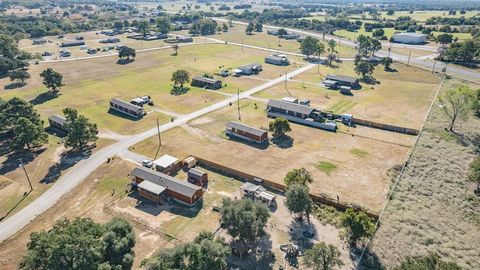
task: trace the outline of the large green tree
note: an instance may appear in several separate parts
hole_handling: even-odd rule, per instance
[[[309,191],[308,187],[304,185],[296,184],[297,185],[289,186],[285,194],[286,200],[285,204],[286,204],[288,210],[292,213],[298,214],[306,216],[309,223],[310,223],[310,214],[313,208],[313,202],[309,195]]]
[[[323,45],[318,39],[310,36],[308,36],[301,42],[300,46],[300,50],[302,54],[306,55],[307,58],[310,58],[310,56],[318,53],[320,45],[321,44]]]
[[[344,226],[349,234],[352,241],[355,242],[360,239],[366,237],[373,235],[375,228],[374,222],[373,222],[372,218],[368,217],[366,213],[362,211],[353,209],[354,208],[349,208],[342,214],[341,220],[342,226]]]
[[[169,19],[165,17],[159,17],[156,22],[158,31],[163,34],[166,34],[170,32],[171,27],[171,23]]]
[[[436,37],[436,41],[442,45],[442,47],[444,47],[448,44],[452,43],[453,39],[453,35],[451,34],[443,33],[445,34],[441,34]]]
[[[364,56],[372,56],[378,51],[381,49],[381,43],[378,39],[363,35],[359,35],[357,39],[357,46],[359,55]]]
[[[473,90],[468,87],[469,86],[464,85],[455,88],[451,88],[447,90],[440,96],[439,101],[445,113],[450,119],[449,131],[453,131],[456,120],[466,117],[471,108],[471,105],[474,101],[475,96]]]
[[[141,263],[148,270],[175,270],[179,269],[186,270],[220,270],[227,269],[227,263],[226,259],[229,254],[229,248],[222,238],[215,238],[213,234],[208,232],[201,232],[192,242],[186,243],[171,249],[163,249]]]
[[[226,198],[223,201],[221,221],[224,229],[225,227],[230,235],[231,235],[233,239],[238,239],[251,246],[259,239],[266,234],[265,229],[264,229],[270,215],[268,208],[262,203],[258,201],[254,201],[247,199],[233,200]]]
[[[28,60],[32,58],[31,54],[30,54],[19,49],[17,44],[15,40],[12,36],[4,34],[0,34],[0,75],[6,75],[10,71],[27,67],[29,65]]]
[[[12,144],[15,148],[19,149],[23,149],[25,146],[29,149],[34,146],[38,146],[47,142],[48,140],[48,136],[44,129],[42,125],[37,125],[33,123],[27,118],[21,117],[15,122],[15,126],[13,129],[13,133]]]
[[[97,134],[98,134],[97,125],[89,122],[88,118],[82,115],[79,115],[76,109],[70,108],[66,108],[62,111],[66,117],[65,129],[68,131],[65,141],[65,147],[71,147],[75,149],[81,149],[85,147],[89,142],[94,142],[98,139]]]
[[[269,131],[272,132],[274,137],[277,138],[285,136],[285,134],[291,131],[291,128],[289,123],[288,120],[282,117],[278,117],[269,123]]]
[[[175,86],[180,85],[180,88],[183,88],[185,83],[188,83],[190,80],[190,74],[188,71],[184,70],[176,70],[172,75],[171,81],[175,83],[174,84]]]
[[[294,185],[303,185],[305,186],[313,182],[313,179],[311,173],[306,169],[302,167],[302,168],[292,170],[287,173],[284,179],[284,182],[287,187],[287,188]]]
[[[139,22],[138,21],[138,25],[137,27],[139,32],[142,33],[143,36],[145,36],[149,33],[150,29],[150,26],[148,22],[144,20],[143,20]]]
[[[40,76],[43,80],[43,84],[53,93],[57,93],[60,89],[60,87],[64,86],[62,74],[59,73],[55,71],[51,68],[47,68],[47,69],[41,72]]]
[[[23,118],[27,119],[36,126],[43,126],[43,122],[40,118],[40,116],[34,108],[32,104],[18,97],[14,97],[9,100],[0,102],[0,131],[11,131],[16,125],[18,119]]]
[[[365,80],[370,77],[371,77],[375,68],[374,66],[371,62],[363,60],[361,60],[355,63],[355,67],[354,69],[357,74],[362,76],[362,79]]]
[[[336,48],[337,44],[335,40],[332,39],[328,41],[327,44],[328,58],[330,67],[332,65],[332,61],[336,58],[336,52],[337,54]]]
[[[126,221],[116,218],[104,225],[98,224],[87,218],[78,218],[74,220],[62,220],[57,222],[49,231],[35,232],[30,235],[30,240],[27,246],[27,251],[20,263],[20,269],[47,269],[52,270],[75,269],[130,269],[132,265],[134,256],[133,247],[135,242],[132,228]]]
[[[134,59],[136,56],[136,50],[133,48],[125,46],[121,46],[118,52],[118,57],[121,59],[125,59],[128,61],[130,61],[132,57]]]
[[[343,266],[343,263],[340,258],[340,253],[336,247],[331,244],[327,244],[324,242],[317,243],[311,248],[306,251],[304,257],[304,261],[307,266],[314,270],[331,270],[338,266]]]
[[[18,70],[13,70],[8,73],[9,77],[11,81],[19,81],[23,83],[28,79],[30,78],[30,74],[25,70],[21,69],[16,69]]]
[[[252,34],[253,30],[254,32],[255,26],[253,22],[249,22],[247,26],[245,31],[248,35]]]

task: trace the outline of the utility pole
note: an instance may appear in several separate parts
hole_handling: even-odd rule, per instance
[[[27,172],[22,160],[23,159],[19,159],[20,165],[23,169],[29,184],[30,188],[30,192],[33,191],[33,187],[31,183],[30,179]]]
[[[243,41],[243,37],[242,36],[241,46],[242,52],[244,52],[244,48],[243,43],[244,45]]]
[[[410,50],[407,64],[407,68],[409,66],[411,54],[411,50]]]
[[[242,121],[241,120],[240,107],[240,103],[239,94],[240,92],[238,87],[237,90],[237,102],[238,116],[238,120]]]
[[[157,131],[159,143],[154,159],[154,161],[157,157],[162,143],[161,139],[161,135],[159,127],[159,121],[157,117]]]
[[[435,71],[435,69],[436,61],[437,61],[434,57],[434,62],[432,70],[432,75]]]
[[[284,85],[286,91],[287,89],[287,73],[288,75],[287,70],[288,72],[287,68],[285,71],[285,84]]]

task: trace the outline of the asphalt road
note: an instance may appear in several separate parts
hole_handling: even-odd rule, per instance
[[[110,157],[123,153],[131,146],[157,134],[157,126],[144,132],[134,135],[126,137],[119,141],[96,152],[89,157],[79,162],[58,179],[55,184],[39,197],[21,210],[0,223],[0,242],[7,239],[30,223],[33,219],[47,210],[51,207],[63,196],[69,192],[84,180]],[[206,114],[227,106],[237,101],[237,96],[232,96],[228,98],[196,111],[182,116],[173,121],[160,126],[160,131],[163,132]],[[315,64],[308,64],[285,75],[264,83],[247,91],[240,93],[238,98],[243,99],[258,92],[271,87],[277,84],[284,82],[285,78],[296,76],[316,66]]]

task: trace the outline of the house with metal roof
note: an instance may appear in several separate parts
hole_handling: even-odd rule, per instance
[[[289,65],[289,61],[287,57],[283,55],[277,55],[273,54],[275,55],[270,55],[265,57],[265,63],[282,66]]]
[[[113,98],[110,102],[110,109],[114,110],[121,113],[126,114],[130,116],[137,117],[135,118],[143,117],[145,114],[143,107],[135,105],[117,98]]]
[[[257,74],[263,70],[262,65],[257,63],[252,63],[254,64],[250,64],[238,67],[234,70],[233,71],[236,76],[244,75],[248,75]]]
[[[69,132],[65,129],[66,119],[66,118],[62,116],[54,114],[49,117],[48,120],[50,126],[58,129],[65,132]]]
[[[171,198],[178,202],[188,206],[193,206],[203,198],[203,188],[181,180],[157,171],[143,167],[136,167],[130,174],[134,183],[138,188],[139,195],[154,202],[160,203],[164,200]]]
[[[242,123],[232,121],[225,124],[225,133],[229,138],[234,137],[245,140],[251,142],[259,143],[260,144],[265,143],[268,139],[268,132],[264,130],[256,128],[246,125]]]
[[[425,34],[409,32],[403,32],[405,33],[400,33],[394,34],[391,39],[395,42],[409,44],[421,44],[426,42],[427,35]]]
[[[339,84],[339,88],[341,86],[348,86],[352,88],[356,88],[359,87],[359,79],[352,77],[340,75],[338,75],[330,74],[326,76],[326,81],[325,79],[324,84],[329,84],[332,82],[336,82]]]
[[[221,80],[217,80],[212,78],[208,78],[203,76],[197,76],[192,78],[191,85],[197,87],[206,88],[216,90],[221,88],[222,86],[222,82]]]

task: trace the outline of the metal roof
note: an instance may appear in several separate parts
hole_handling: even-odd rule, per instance
[[[166,188],[149,181],[142,181],[138,186],[138,187],[148,191],[156,195],[158,195],[162,193]]]
[[[163,168],[167,168],[178,161],[178,159],[174,157],[167,154],[164,155],[158,159],[154,161],[153,160],[153,165],[154,164]]]
[[[414,37],[417,38],[422,37],[426,37],[427,35],[425,34],[409,32],[401,32],[403,33],[398,33],[393,35],[393,37],[400,36]]]
[[[188,175],[193,175],[199,177],[201,177],[207,173],[205,172],[195,168],[192,168],[188,170]]]
[[[315,109],[308,106],[280,100],[269,100],[267,104],[267,107],[271,107],[290,111],[308,115],[310,115]]]
[[[211,78],[209,78],[202,76],[197,76],[192,79],[193,80],[201,81],[203,82],[215,84],[215,83],[219,82],[222,83],[220,82],[222,81]]]
[[[283,56],[275,55],[268,55],[270,56],[266,56],[265,59],[269,59],[279,61],[286,61],[288,60],[287,57]]]
[[[66,118],[62,116],[54,114],[55,115],[51,115],[48,119],[61,125],[64,125],[66,122]]]
[[[176,193],[191,197],[199,190],[203,189],[198,186],[189,183],[159,172],[143,167],[137,167],[132,171],[131,175],[153,183],[157,185],[161,186]]]
[[[265,191],[258,194],[261,198],[267,199],[265,200],[271,201],[275,199],[275,195],[272,194],[268,192]]]
[[[246,69],[250,69],[260,67],[263,65],[257,63],[253,63],[251,64],[245,65],[237,67],[237,69],[242,69],[240,70]]]
[[[130,103],[116,98],[113,98],[111,101],[111,102],[120,106],[127,109],[134,111],[143,110],[143,108],[141,107]]]
[[[355,83],[359,79],[347,76],[339,75],[330,74],[325,78],[328,80],[341,81],[351,83]]]
[[[258,136],[261,136],[268,132],[267,131],[249,126],[242,123],[231,121],[224,124],[228,127],[243,131],[250,134]]]

